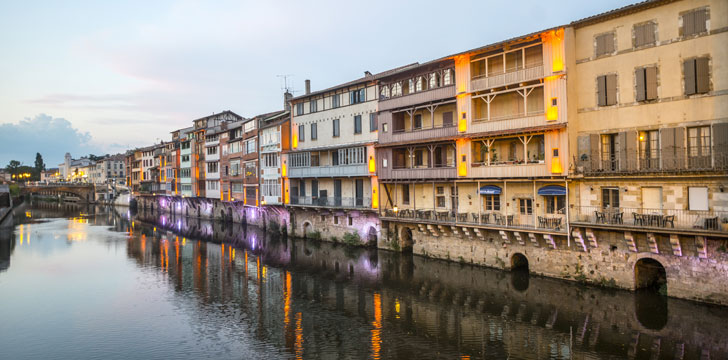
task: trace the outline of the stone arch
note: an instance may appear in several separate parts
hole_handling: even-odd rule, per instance
[[[405,226],[400,231],[400,240],[402,252],[408,253],[412,253],[413,249],[413,245],[414,243],[412,229]]]
[[[306,238],[309,233],[313,231],[313,227],[311,223],[312,222],[306,221],[302,224],[302,229],[303,237]]]
[[[528,271],[529,269],[529,263],[527,258],[524,254],[520,253],[514,253],[511,257],[511,270],[523,270]]]
[[[645,257],[636,261],[634,268],[634,273],[635,289],[640,289],[651,288],[657,290],[667,285],[667,279],[665,267],[657,260],[649,257]]]
[[[370,226],[368,231],[367,234],[367,245],[370,246],[376,246],[377,244],[378,238],[376,229],[374,226]]]
[[[226,218],[228,222],[232,223],[233,221],[233,211],[232,207],[228,207],[227,210],[227,218]]]

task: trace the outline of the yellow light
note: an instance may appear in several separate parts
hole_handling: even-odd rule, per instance
[[[552,121],[557,120],[558,118],[558,107],[556,106],[549,106],[547,112],[546,117],[547,115],[547,120]]]
[[[467,116],[466,112],[462,112],[461,114],[461,118],[459,119],[458,126],[458,131],[461,132],[465,132],[467,129]]]
[[[374,209],[378,209],[378,199],[376,187],[373,187],[372,190],[372,195],[373,193],[372,200],[372,208]]]
[[[465,162],[461,162],[458,167],[458,176],[465,177],[463,176],[467,176],[467,166]]]
[[[298,141],[297,134],[294,133],[292,139],[292,146],[294,149],[297,148],[298,144]]]
[[[644,141],[644,135],[641,134],[639,137],[639,139],[640,141]]]
[[[283,161],[282,168],[281,172],[283,177],[286,177],[287,175],[287,168],[286,161]]]
[[[374,156],[370,156],[369,161],[369,172],[371,173],[375,173],[376,169],[375,161],[373,157]]]
[[[551,172],[554,173],[562,173],[562,168],[558,154],[558,148],[554,148],[553,150],[554,156],[552,157],[551,166]]]
[[[398,212],[398,207],[395,205],[393,208],[393,212],[396,213]]]

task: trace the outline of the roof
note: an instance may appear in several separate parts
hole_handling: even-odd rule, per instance
[[[240,119],[245,119],[245,118],[235,113],[230,110],[225,110],[218,113],[214,113],[210,115],[199,118],[193,120],[192,119],[193,123],[199,120],[207,119],[209,118],[218,116],[222,114],[227,113],[231,114]]]
[[[641,11],[673,2],[677,0],[648,0],[636,3],[591,16],[571,22],[570,25],[576,28],[585,26],[604,21],[610,20],[614,18]]]
[[[328,92],[341,88],[346,87],[377,80],[384,77],[403,71],[405,71],[411,68],[420,65],[417,62],[395,68],[371,75],[365,75],[364,77],[348,82],[331,87],[321,90],[302,95],[291,99],[292,102],[313,96]]]

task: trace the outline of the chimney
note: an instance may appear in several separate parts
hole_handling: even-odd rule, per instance
[[[290,111],[290,100],[291,100],[293,96],[290,92],[286,91],[284,94],[284,110],[289,111]]]
[[[311,80],[307,79],[305,81],[305,93],[306,95],[310,94],[310,81]]]
[[[372,75],[372,73],[368,71],[366,71],[364,73],[366,78],[367,77],[371,77]]]

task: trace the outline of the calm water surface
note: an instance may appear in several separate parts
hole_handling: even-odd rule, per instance
[[[324,243],[287,239],[254,228],[144,213],[131,216],[126,209],[78,207],[37,202],[29,207],[14,229],[0,231],[0,359],[137,359],[198,358],[243,359],[312,358],[337,359],[389,358],[498,359],[676,359],[728,359],[728,309],[660,297],[653,294],[602,290],[559,281],[374,250],[355,249]]]

